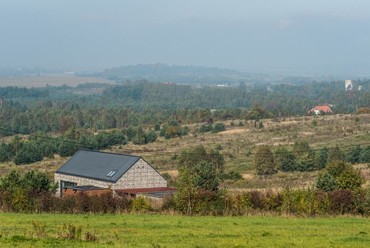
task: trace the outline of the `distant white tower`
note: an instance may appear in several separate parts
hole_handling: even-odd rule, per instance
[[[352,80],[345,80],[345,90],[348,91],[352,91],[353,89],[353,87]]]

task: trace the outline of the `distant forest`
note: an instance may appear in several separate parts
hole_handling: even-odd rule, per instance
[[[370,80],[354,81],[357,90],[359,85],[363,86],[361,90],[345,91],[344,81],[324,82],[314,82],[296,85],[280,84],[261,84],[247,85],[243,83],[232,87],[226,87],[151,83],[144,80],[139,81],[125,81],[117,85],[101,84],[86,84],[75,87],[68,86],[37,88],[26,88],[10,87],[0,88],[0,118],[1,128],[0,133],[4,135],[11,135],[13,131],[26,134],[38,131],[49,132],[64,132],[71,128],[91,128],[97,130],[102,129],[134,127],[140,126],[152,128],[157,124],[162,124],[174,120],[181,124],[201,122],[233,119],[260,119],[270,117],[281,117],[301,115],[307,115],[309,110],[316,105],[323,104],[332,104],[334,113],[355,113],[358,107],[370,107]]]
[[[172,82],[186,84],[215,84],[219,83],[226,84],[236,84],[241,81],[252,82],[269,82],[275,80],[279,77],[266,74],[248,73],[242,72],[235,70],[218,68],[195,66],[188,66],[170,65],[158,63],[156,64],[143,64],[117,67],[108,69],[101,72],[89,74],[80,74],[83,76],[87,76],[100,77],[116,81],[129,80],[147,80],[153,82]]]

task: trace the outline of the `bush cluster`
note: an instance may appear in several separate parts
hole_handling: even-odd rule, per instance
[[[157,138],[155,131],[151,131],[145,132],[142,128],[129,128],[107,132],[92,133],[85,130],[72,128],[68,130],[60,137],[53,137],[44,133],[39,133],[32,135],[26,140],[16,136],[9,144],[3,143],[0,144],[0,162],[13,161],[16,165],[33,163],[34,162],[40,161],[45,157],[52,157],[57,154],[63,157],[72,156],[77,150],[82,149],[99,150],[108,148],[115,145],[125,145],[130,141],[138,145],[155,142]]]
[[[225,124],[221,123],[217,123],[213,125],[214,124],[210,124],[212,123],[206,125],[206,124],[201,125],[198,131],[202,133],[210,132],[215,133],[221,132],[226,130],[226,128]]]
[[[363,148],[358,145],[354,147],[345,153],[337,145],[333,148],[325,148],[318,150],[313,150],[307,142],[295,142],[293,146],[293,150],[291,151],[286,148],[282,147],[279,148],[274,151],[274,155],[276,167],[283,171],[311,171],[324,169],[328,163],[336,161],[345,161],[349,162],[353,164],[358,163],[370,163],[370,146]]]
[[[160,131],[160,136],[165,137],[163,138],[168,139],[177,137],[181,137],[187,135],[189,131],[189,128],[185,126],[186,127],[182,127],[177,120],[173,120],[163,125],[162,129]]]
[[[278,214],[284,214],[300,216],[342,215],[347,214],[370,216],[370,189],[358,189],[354,191],[344,189],[340,189],[329,192],[325,192],[314,189],[286,189],[280,192],[266,191],[268,192],[253,191],[242,193],[234,193],[223,191],[218,192],[206,191],[198,191],[193,200],[193,208],[191,214],[198,215],[237,215],[256,214],[266,212]],[[180,208],[174,208],[184,214],[189,214]]]
[[[125,211],[131,207],[130,202],[128,199],[121,197],[113,197],[111,193],[98,196],[88,196],[84,194],[79,194],[76,196],[59,198],[55,197],[54,192],[56,188],[56,185],[52,185],[46,174],[38,171],[30,171],[22,173],[13,170],[6,175],[0,178],[0,210],[4,212],[29,212],[74,213],[101,213],[120,212]]]
[[[27,191],[29,192],[19,192],[15,194],[10,194],[5,191],[0,191],[0,210],[3,212],[13,212],[36,213],[40,213],[44,212],[49,213],[104,213],[118,213],[130,211],[131,207],[131,200],[123,197],[113,197],[111,193],[103,194],[99,196],[89,196],[82,193],[75,196],[68,196],[61,198],[56,197],[52,192],[44,192],[38,193]]]
[[[364,179],[359,172],[353,168],[353,166],[343,161],[333,161],[328,164],[326,169],[321,173],[317,179],[316,183],[316,187],[321,190],[326,191],[331,191],[337,189],[345,189],[354,190],[361,187],[364,182]]]

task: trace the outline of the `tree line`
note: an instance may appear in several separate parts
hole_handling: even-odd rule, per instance
[[[123,128],[133,126],[150,126],[175,120],[182,124],[205,122],[210,119],[217,121],[236,119],[246,120],[285,116],[306,115],[311,108],[316,105],[326,103],[334,104],[333,109],[335,113],[353,113],[360,107],[370,107],[369,79],[357,82],[363,86],[361,91],[346,92],[342,81],[326,82],[314,82],[301,85],[275,84],[249,85],[241,84],[237,87],[212,87],[208,86],[198,87],[190,85],[167,85],[145,81],[125,82],[120,85],[101,85],[91,84],[74,87],[65,86],[31,89],[12,87],[0,88],[0,96],[4,101],[0,110],[0,117],[1,127],[27,134],[39,131],[48,132],[64,132],[72,127],[77,128],[100,130],[115,128]],[[77,94],[80,90],[90,88],[101,87],[103,94]],[[13,135],[8,131],[0,130],[1,135]]]

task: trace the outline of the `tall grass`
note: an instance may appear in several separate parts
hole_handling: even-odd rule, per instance
[[[330,218],[298,218],[269,216],[235,217],[192,217],[165,215],[149,215],[145,214],[129,215],[70,215],[30,214],[0,214],[0,247],[7,247],[144,247],[288,247],[370,247],[370,219],[350,217]],[[47,235],[31,235],[34,231],[33,223],[35,219]],[[80,236],[74,232],[62,227],[80,227],[84,235]],[[93,233],[91,241],[85,238]],[[65,237],[76,237],[70,239]]]

